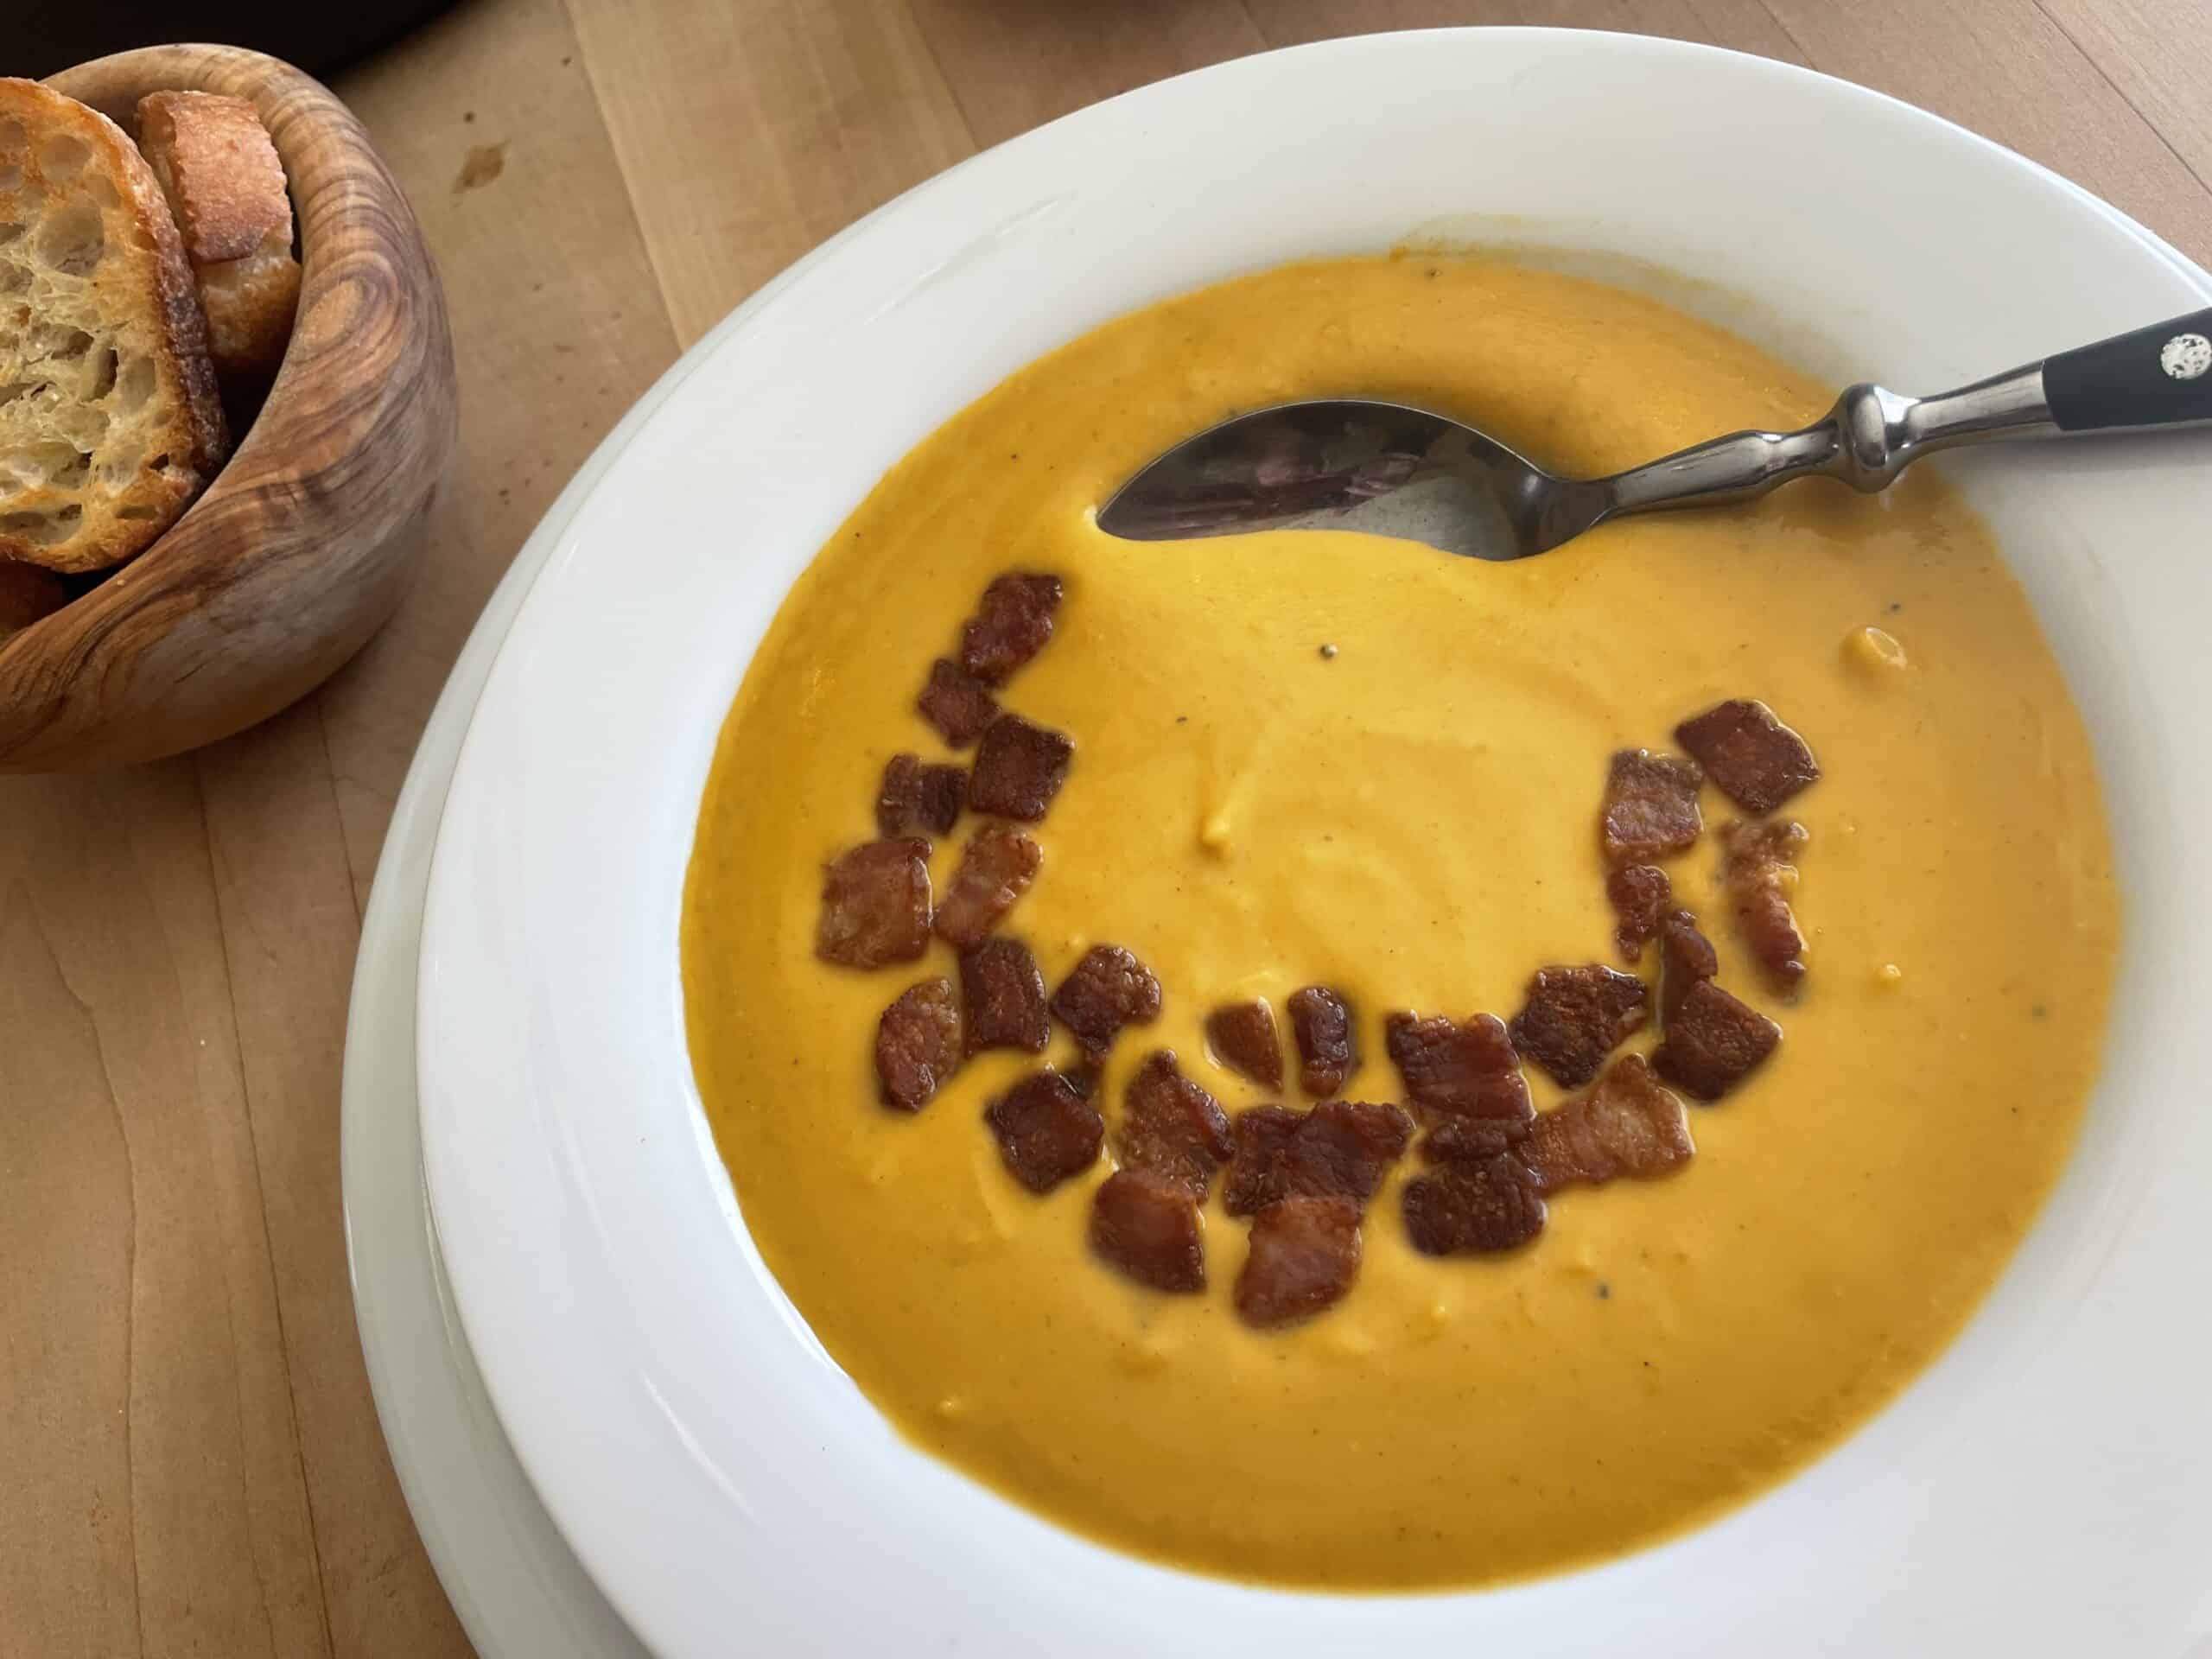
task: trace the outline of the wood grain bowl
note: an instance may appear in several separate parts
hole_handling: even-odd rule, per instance
[[[261,115],[287,172],[299,228],[302,289],[293,339],[265,401],[226,465],[180,520],[145,553],[53,614],[0,641],[0,772],[79,771],[147,761],[210,742],[264,719],[321,683],[360,649],[395,608],[427,538],[430,505],[456,448],[457,396],[448,313],[431,258],[405,197],[352,113],[314,79],[270,56],[224,46],[182,45],[145,48],[94,60],[52,77],[49,84],[131,128],[137,100],[156,89],[198,89],[248,98]]]

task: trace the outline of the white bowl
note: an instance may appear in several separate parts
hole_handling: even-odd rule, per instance
[[[1250,1589],[1141,1564],[1058,1531],[905,1445],[819,1349],[749,1243],[691,1084],[677,972],[680,889],[713,740],[747,660],[791,580],[887,467],[959,406],[1052,346],[1161,295],[1300,255],[1382,249],[1424,229],[1629,256],[1723,286],[1675,293],[1825,373],[1930,391],[2208,302],[2212,281],[2120,214],[2021,159],[1905,105],[1773,63],[1652,39],[1491,29],[1351,40],[1228,64],[1089,110],[976,159],[880,210],[690,353],[563,534],[495,666],[464,748],[435,855],[419,1004],[424,1143],[435,1215],[467,1332],[517,1451],[577,1553],[649,1645],[667,1655],[887,1651],[1330,1653],[1403,1641],[1421,1652],[1632,1646],[1641,1655],[2107,1650],[2168,1656],[2212,1632],[2212,1211],[2201,1200],[2212,1169],[2211,888],[2195,872],[2190,830],[2212,811],[2212,765],[2196,718],[2211,702],[2212,569],[2201,556],[2212,494],[2202,440],[2126,441],[1964,456],[1945,465],[1994,524],[2067,671],[2101,754],[2129,912],[2108,1060],[2077,1157],[2007,1274],[1962,1338],[1886,1412],[1797,1479],[1693,1535],[1599,1567],[1483,1594],[1339,1599]]]

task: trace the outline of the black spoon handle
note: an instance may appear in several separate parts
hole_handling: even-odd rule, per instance
[[[2212,309],[2205,309],[2048,358],[2042,366],[2045,397],[2053,423],[2063,432],[2152,427],[2212,419]]]
[[[1904,467],[1925,454],[1986,441],[2212,423],[2212,308],[2081,347],[1952,391],[1916,400],[1866,383],[1847,387],[1827,418],[1796,433],[1744,432],[1712,441],[1591,485],[1601,493],[1598,511],[1545,543],[1549,546],[1615,514],[1751,499],[1797,476],[1825,474],[1866,493],[1884,489]]]

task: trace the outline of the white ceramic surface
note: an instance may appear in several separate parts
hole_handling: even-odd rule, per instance
[[[2114,1650],[2164,1659],[2212,1639],[2212,1226],[2198,1198],[2212,1169],[2208,887],[2191,878],[2190,827],[2212,809],[2212,760],[2196,722],[2212,692],[2212,575],[2199,553],[2212,502],[2204,452],[2140,441],[1961,458],[1948,468],[1994,522],[2066,667],[2102,758],[2130,914],[2108,1065],[2076,1158],[2011,1270],[1958,1344],[1866,1429],[1783,1488],[1688,1537],[1595,1569],[1484,1594],[1360,1599],[1266,1592],[1148,1567],[1067,1535],[906,1446],[817,1346],[748,1241],[691,1087],[676,950],[681,885],[702,778],[727,702],[785,586],[884,468],[953,410],[1052,345],[1156,296],[1290,257],[1387,246],[1420,227],[1510,224],[1516,240],[1627,254],[1763,297],[1757,308],[1701,291],[1700,303],[1816,366],[1931,390],[2208,302],[2212,282],[2120,215],[2017,157],[1903,105],[1778,65],[1646,38],[1484,30],[1347,41],[1227,64],[1083,112],[977,159],[872,215],[796,283],[711,338],[562,531],[485,688],[440,828],[423,935],[419,1069],[429,1190],[459,1306],[497,1408],[546,1505],[607,1594],[656,1651],[1122,1653],[1185,1650],[1317,1654],[1394,1642],[1422,1649],[1723,1654]]]
[[[628,412],[567,485],[497,585],[442,690],[392,812],[363,925],[348,1016],[343,1084],[341,1156],[349,1264],[359,1332],[381,1425],[410,1510],[442,1584],[481,1659],[642,1659],[645,1651],[590,1579],[544,1510],[500,1426],[454,1306],[423,1181],[416,1083],[416,1007],[421,924],[438,822],[475,702],[524,596],[583,499],[701,357],[674,367]],[[835,237],[760,289],[721,326],[734,328],[839,245]]]
[[[479,620],[434,710],[391,817],[363,925],[347,1022],[341,1139],[348,1254],[359,1331],[385,1440],[419,1534],[480,1659],[644,1659],[644,1650],[583,1570],[537,1498],[501,1428],[454,1308],[424,1187],[416,1082],[415,1009],[420,929],[436,827],[468,721],[498,649],[556,532],[601,467],[588,464],[511,567]]]
[[[452,1304],[423,1183],[416,1085],[415,1008],[420,921],[436,824],[474,699],[537,563],[521,558],[480,622],[429,724],[392,817],[362,932],[348,1021],[341,1138],[347,1238],[357,1318],[380,1421],[410,1511],[442,1583],[481,1659],[642,1659],[644,1651],[588,1577],[537,1499],[500,1427]]]

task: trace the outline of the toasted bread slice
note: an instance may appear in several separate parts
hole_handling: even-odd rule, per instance
[[[251,102],[238,98],[197,92],[160,92],[142,99],[137,111],[140,148],[170,204],[196,277],[208,327],[210,353],[219,378],[264,381],[274,375],[289,339],[302,276],[292,253],[293,220],[284,173],[271,141]]]
[[[201,313],[177,230],[152,174],[121,130],[93,111],[34,81],[0,78],[0,557],[67,571],[104,569],[134,556],[176,519],[218,468],[228,445]]]

